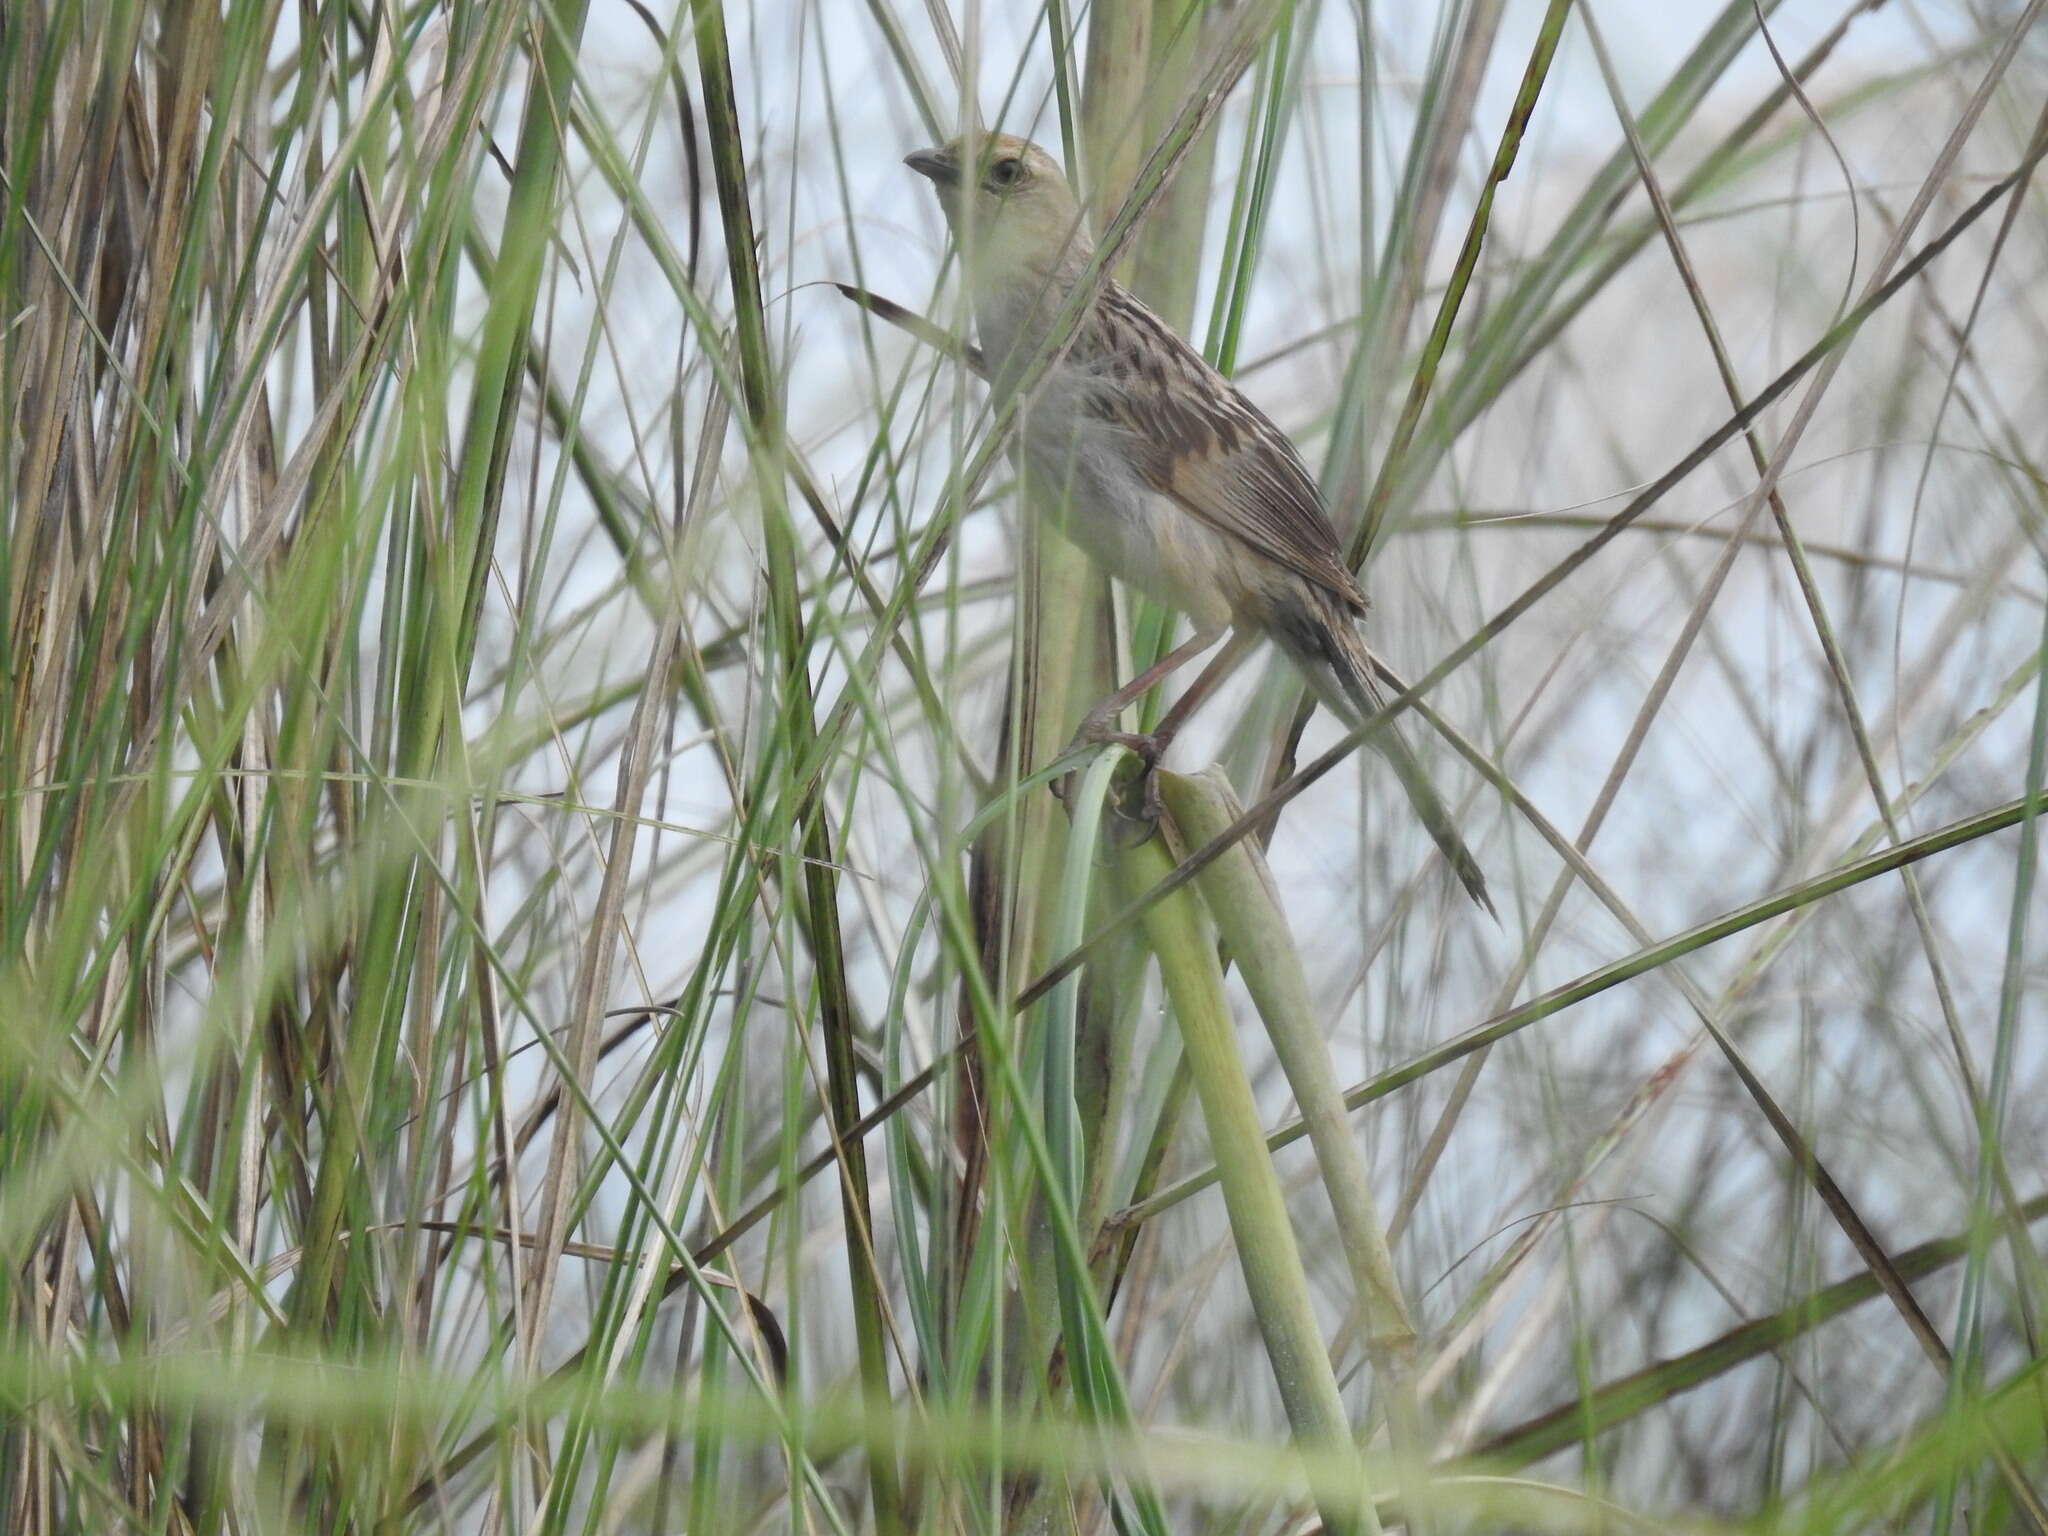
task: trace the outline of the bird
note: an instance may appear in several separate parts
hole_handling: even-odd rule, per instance
[[[1036,498],[1065,534],[1110,575],[1189,617],[1193,636],[1090,711],[1075,741],[1125,740],[1155,762],[1170,724],[1154,738],[1128,738],[1112,729],[1117,714],[1161,678],[1229,633],[1272,640],[1324,704],[1353,729],[1384,707],[1385,698],[1359,627],[1369,600],[1345,560],[1316,483],[1287,435],[1144,303],[1113,281],[1104,281],[1080,315],[1069,345],[1023,404],[1015,443],[1029,480],[1052,493]],[[930,181],[964,258],[963,277],[985,375],[1002,392],[1042,350],[1088,272],[1094,248],[1083,211],[1058,162],[1043,147],[1015,135],[977,133],[906,155],[904,164]],[[1420,763],[1389,722],[1372,734],[1418,816],[1472,900],[1493,914],[1482,871]]]

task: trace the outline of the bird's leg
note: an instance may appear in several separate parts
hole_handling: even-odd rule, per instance
[[[1113,742],[1128,747],[1150,764],[1156,760],[1170,736],[1157,732],[1147,735],[1123,732],[1115,726],[1120,713],[1167,676],[1215,643],[1221,630],[1200,630],[1093,707],[1084,717],[1069,744],[1068,751],[1080,746]],[[1167,718],[1183,713],[1177,704]]]
[[[1161,756],[1193,713],[1228,675],[1237,662],[1255,641],[1234,629],[1229,640],[1209,662],[1195,680],[1179,697],[1160,720],[1151,734],[1156,756]]]
[[[1142,820],[1155,825],[1162,811],[1154,769],[1171,736],[1171,732],[1129,733],[1117,729],[1117,718],[1125,707],[1142,697],[1154,685],[1215,643],[1221,631],[1203,628],[1092,708],[1082,721],[1066,750],[1093,744],[1114,743],[1125,746],[1139,757],[1143,766]],[[1186,714],[1177,704],[1167,719]]]

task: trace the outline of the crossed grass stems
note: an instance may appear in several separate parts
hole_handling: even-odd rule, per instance
[[[1980,816],[1920,838],[1898,840],[1892,828],[1872,827],[1857,848],[1873,847],[1890,837],[1893,846],[1869,854],[1859,862],[1786,888],[1779,896],[1727,915],[1662,945],[1649,945],[1627,959],[1522,1007],[1496,1017],[1441,1050],[1373,1080],[1349,1095],[1355,1106],[1464,1056],[1513,1029],[1627,976],[1655,970],[1680,978],[1677,960],[1717,938],[1790,912],[1795,920],[1771,936],[1772,950],[1780,950],[1822,896],[1890,871],[1904,870],[1916,860],[2009,826],[2021,824],[2031,837],[2034,806],[2040,793],[2039,753],[2030,768],[2026,796]],[[784,746],[798,767],[792,772],[797,801],[809,810],[797,818],[813,836],[830,835],[821,787],[826,766],[856,719],[868,708],[884,655],[895,655],[910,665],[911,674],[927,697],[937,697],[915,653],[900,645],[902,624],[915,609],[922,589],[943,558],[956,522],[974,502],[1001,454],[1007,426],[1014,417],[1015,400],[1000,404],[987,419],[974,455],[960,468],[941,515],[931,523],[908,563],[909,576],[886,595],[867,581],[858,553],[842,541],[834,541],[845,568],[863,583],[863,596],[875,613],[875,625],[865,650],[849,669],[856,680],[827,718],[810,730],[810,740]],[[1389,712],[1423,707],[1423,698],[1456,668],[1464,664],[1704,461],[1708,453],[1734,440],[1760,412],[1811,370],[1830,366],[1866,317],[1889,300],[1922,271],[1968,226],[2008,196],[2007,221],[2017,213],[2020,192],[2039,157],[2038,144],[2012,174],[2002,178],[1967,208],[1963,215],[1921,248],[1764,395],[1741,407],[1716,436],[1608,522],[1602,531],[1419,680],[1413,691],[1404,692]],[[720,173],[729,252],[735,253],[734,288],[741,298],[736,310],[741,327],[736,364],[719,364],[721,397],[744,405],[750,441],[761,453],[765,482],[777,485],[785,471],[814,518],[829,519],[823,496],[805,482],[797,457],[776,451],[782,428],[773,418],[774,369],[758,274],[747,275],[755,245],[738,221],[750,206],[739,113],[732,110],[728,83],[724,102],[715,77],[719,72],[700,54],[707,108],[707,130]],[[1173,165],[1193,150],[1202,131],[1253,56],[1249,49],[1203,81],[1197,82],[1182,116],[1157,139],[1157,146],[1139,170],[1132,193],[1106,233],[1105,251],[1113,253],[1138,227],[1138,216],[1166,195]],[[530,328],[537,271],[510,273],[503,284],[493,284],[491,333],[501,340],[478,371],[480,401],[492,377],[516,379],[523,373],[542,381],[551,420],[574,420],[553,409],[559,397],[543,371],[534,367],[545,351],[528,345],[524,333]],[[1350,743],[1294,774],[1226,832],[1208,842],[1161,884],[1112,919],[1117,926],[1127,926],[1159,906],[1240,839],[1268,825],[1292,796],[1330,769]],[[1449,294],[1416,375],[1404,419],[1408,433],[1430,429],[1415,458],[1426,462],[1430,450],[1469,416],[1469,401],[1459,401],[1445,411],[1441,423],[1428,421],[1422,412],[1458,306]],[[458,482],[475,519],[482,527],[491,525],[481,517],[501,487],[494,488],[493,459],[517,423],[474,418]],[[577,1002],[578,1019],[571,1046],[554,1063],[574,1090],[575,1114],[561,1116],[558,1131],[571,1119],[600,1124],[595,1107],[583,1093],[602,1044],[590,1026],[595,1017],[595,993],[586,987]],[[792,653],[791,668],[802,665],[802,626],[790,620],[805,613],[813,598],[799,585],[799,566],[792,548],[777,557],[770,576],[772,608],[784,626],[784,645]],[[540,1224],[542,1233],[527,1243],[529,1251],[538,1251],[537,1277],[553,1270],[552,1255],[568,1251],[566,1232],[576,1201],[559,1178],[551,1177],[545,1185],[551,1208]],[[556,131],[544,115],[533,115],[512,163],[523,189],[552,185],[554,167],[550,164],[551,135]],[[889,1121],[910,1094],[910,1084],[866,1116],[839,1120],[834,1145],[814,1167],[849,1171],[843,1159],[868,1131]],[[583,134],[606,175],[617,178],[626,170],[626,161],[608,153],[601,137],[560,108],[567,101],[567,71],[542,72],[542,86],[563,93],[554,97],[555,122]],[[831,900],[831,873],[840,867],[836,849],[827,842],[809,843],[802,867],[817,881],[807,894],[813,923],[822,923]],[[1910,1297],[1903,1282],[1921,1272],[1903,1259],[1888,1259],[1881,1249],[1867,1255],[1875,1284],[1899,1306]],[[1017,1007],[1040,1001],[1093,950],[1078,947],[1055,961],[1024,988],[1016,1001]],[[1126,1227],[1164,1208],[1196,1189],[1204,1175],[1156,1194],[1148,1202],[1127,1208],[1120,1223]],[[528,190],[508,223],[508,249],[516,247],[510,236],[535,237],[535,211],[545,214],[547,199]],[[1404,453],[1389,453],[1366,504],[1384,507],[1395,495]],[[616,933],[623,892],[614,887],[603,899],[591,932],[602,937]],[[1592,871],[1570,855],[1574,842],[1537,825],[1575,874],[1592,885]],[[2000,704],[2012,702],[2039,671],[2037,657],[2000,688]],[[1482,764],[1482,774],[1526,816],[1533,811],[1498,770]],[[724,1234],[699,1247],[701,1267],[745,1230],[741,1221],[726,1227]],[[228,616],[247,592],[235,590],[233,582],[219,595],[212,613]],[[621,874],[630,864],[631,841],[614,841],[608,867]],[[604,974],[604,950],[593,946],[579,968],[587,978]],[[1975,722],[1937,758],[1937,771],[1951,761],[1964,740],[1988,722]],[[373,310],[367,336],[379,340],[381,323],[396,310],[389,300]],[[1056,48],[1064,116],[1069,115],[1065,98],[1074,93],[1066,78],[1066,48]],[[226,632],[218,621],[207,627],[208,641],[194,651],[203,658]],[[465,603],[463,624],[473,631],[476,605],[480,601],[481,583]],[[1743,529],[1771,498],[1763,490],[1748,502]],[[618,829],[637,826],[631,805],[613,808]],[[2036,1206],[2006,1202],[2005,1214],[2031,1220]],[[1484,222],[1476,219],[1466,254],[1476,261]],[[1489,196],[1512,162],[1512,144],[1507,163],[1497,160],[1487,190]],[[606,1155],[620,1168],[631,1166],[622,1147],[611,1142]],[[692,320],[707,336],[719,329],[706,313],[693,313]],[[396,266],[384,266],[372,291],[388,291]],[[635,739],[645,744],[652,716],[643,716],[634,725]],[[1818,1162],[1795,1151],[1793,1161],[1802,1169],[1819,1174]],[[246,551],[243,565],[230,574],[238,579],[261,563]],[[687,649],[682,635],[665,635],[661,644],[672,651]],[[1988,91],[2011,51],[1999,56],[1984,85]],[[1897,801],[1903,808],[1926,786],[1909,786]],[[633,196],[625,198],[637,219],[645,214],[644,200]],[[766,520],[771,530],[787,526],[786,515],[778,510]],[[761,1204],[741,1220],[749,1226],[771,1208]],[[1648,180],[1647,157],[1632,155],[1639,175]],[[1789,528],[1781,529],[1781,541],[1788,550],[1797,550]],[[703,673],[679,660],[678,667],[700,683]],[[1973,1264],[1983,1244],[1972,1240],[1965,1256]],[[1932,186],[1945,173],[1947,161],[1938,164],[1928,183]],[[650,670],[657,679],[670,676],[670,667],[656,665]],[[858,1099],[841,1096],[838,1107],[858,1109]],[[629,555],[628,564],[645,580],[645,566]],[[589,470],[587,483],[604,484],[603,472]],[[2015,39],[2024,32],[2026,16],[2007,38]],[[1460,280],[1470,276],[1473,267],[1461,260]],[[570,50],[550,45],[559,63]],[[312,464],[295,461],[293,469],[304,475]],[[529,249],[545,249],[545,238],[533,239]],[[1913,224],[1909,218],[1898,232],[1902,241]],[[545,1300],[545,1288],[531,1292],[530,1300]],[[1525,92],[1521,107],[1534,106],[1534,96]],[[1272,88],[1267,101],[1279,101],[1284,93]],[[678,291],[694,292],[695,283],[681,282]],[[1290,1136],[1285,1129],[1272,1139],[1278,1145]],[[1668,234],[1671,221],[1660,217],[1659,227]],[[451,1473],[456,1463],[442,1462],[442,1473]],[[528,1334],[529,1347],[538,1341],[538,1329]],[[1804,60],[1795,77],[1815,66]],[[1107,930],[1097,934],[1095,945],[1105,944]],[[1726,1011],[1709,1005],[1706,1018]],[[1672,1378],[1660,1378],[1664,1390],[1671,1390]],[[560,1155],[550,1159],[560,1169],[566,1163]],[[652,1203],[652,1191],[641,1189],[642,1198]],[[488,539],[478,538],[478,548],[488,549]],[[1825,58],[1825,45],[1814,50],[1818,58]],[[675,1233],[665,1234],[667,1242],[679,1242]],[[751,824],[742,832],[742,841],[754,830]],[[1370,536],[1372,518],[1360,535]],[[417,782],[423,786],[430,780],[424,775]],[[1730,16],[1748,7],[1731,8]],[[1249,257],[1244,258],[1245,271],[1250,269]],[[659,663],[665,652],[657,647]]]

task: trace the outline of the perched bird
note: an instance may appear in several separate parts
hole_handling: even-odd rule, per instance
[[[1286,435],[1140,301],[1111,281],[1088,307],[1062,360],[1044,377],[1020,420],[1019,441],[1026,468],[1065,533],[1111,575],[1188,615],[1196,635],[1091,712],[1081,734],[1107,740],[1116,714],[1168,671],[1214,643],[1226,629],[1268,637],[1287,655],[1324,703],[1352,727],[1384,704],[1368,653],[1356,627],[1368,601],[1345,562],[1316,485]],[[904,162],[933,183],[950,226],[966,248],[965,282],[987,371],[999,388],[1039,351],[1085,273],[1094,246],[1078,203],[1055,159],[1033,142],[988,134],[913,153]],[[1491,912],[1483,875],[1417,760],[1390,726],[1374,734],[1424,825],[1473,899]]]

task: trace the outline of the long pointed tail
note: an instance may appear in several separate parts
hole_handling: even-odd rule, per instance
[[[1480,866],[1456,827],[1448,809],[1405,742],[1391,728],[1381,733],[1375,745],[1391,765],[1421,823],[1448,861],[1470,898],[1498,921]]]
[[[1324,702],[1353,728],[1385,706],[1385,698],[1371,669],[1371,662],[1347,615],[1318,614],[1313,622],[1290,623],[1271,632]],[[1481,868],[1460,834],[1447,807],[1393,723],[1374,733],[1371,744],[1387,759],[1421,823],[1446,858],[1470,898],[1498,921]]]

